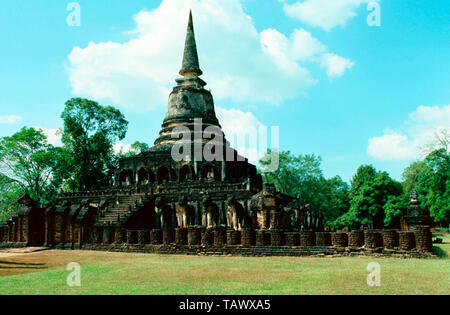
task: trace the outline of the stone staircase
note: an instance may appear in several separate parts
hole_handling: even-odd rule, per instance
[[[117,199],[112,200],[106,209],[101,210],[99,214],[96,219],[96,225],[115,225],[120,223],[125,222],[144,205],[145,198],[143,194],[136,194],[132,195],[128,195],[118,196]]]

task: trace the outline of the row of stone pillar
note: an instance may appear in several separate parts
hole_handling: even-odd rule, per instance
[[[29,221],[27,216],[21,215],[14,219],[14,221],[8,223],[8,227],[3,227],[0,232],[0,242],[23,243],[28,243],[28,237]]]
[[[420,251],[432,252],[432,241],[430,229],[426,227],[419,228],[412,232],[400,232],[393,230],[385,230],[377,231],[373,230],[344,232],[315,232],[311,231],[293,232],[285,232],[281,230],[256,230],[252,229],[228,230],[223,227],[209,228],[195,227],[183,228],[161,230],[156,229],[150,230],[127,230],[119,228],[93,228],[91,243],[116,244],[151,244],[155,245],[164,244],[191,245],[220,246],[228,245],[259,246],[297,246],[308,247],[313,246],[326,247],[330,246],[341,247],[352,247],[357,248],[362,247],[375,249],[381,247],[389,249],[411,250],[415,248]]]

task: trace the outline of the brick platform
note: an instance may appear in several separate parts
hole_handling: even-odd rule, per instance
[[[331,233],[329,232],[316,232],[316,245],[319,246],[330,246],[332,245],[331,240]]]
[[[243,229],[241,233],[241,238],[243,247],[244,246],[255,246],[256,244],[256,234],[254,230],[252,229]]]
[[[386,230],[382,232],[383,243],[383,247],[388,249],[392,249],[399,246],[398,245],[399,241],[398,240],[398,233],[394,230]]]
[[[363,246],[364,244],[364,235],[363,231],[353,231],[348,233],[348,246],[358,248]]]
[[[315,240],[315,233],[311,231],[302,231],[300,234],[300,245],[304,247],[307,247],[314,246],[316,241]]]
[[[289,246],[299,246],[300,244],[300,234],[296,232],[287,232],[289,233],[285,233],[286,245]]]
[[[414,234],[415,233],[407,231],[409,232],[399,232],[399,249],[404,250],[410,250],[414,248],[415,248],[415,243]]]
[[[433,251],[432,250],[432,235],[430,231],[430,227],[426,226],[416,226],[414,229],[414,233],[416,249],[420,251],[429,252]]]
[[[334,247],[319,247],[315,246],[311,247],[272,246],[255,246],[251,247],[237,246],[198,246],[156,245],[145,245],[113,244],[109,245],[99,244],[91,244],[83,246],[83,250],[109,251],[116,252],[131,252],[155,254],[186,255],[199,255],[203,256],[218,255],[252,256],[252,257],[265,256],[294,256],[298,257],[307,256],[312,256],[328,258],[348,256],[364,256],[387,257],[410,258],[436,258],[433,254],[425,252],[413,250],[408,251],[396,250],[382,251],[378,252],[371,250],[357,249]]]
[[[346,233],[341,232],[331,233],[332,244],[333,246],[340,247],[347,247],[348,243],[348,238]]]
[[[382,237],[380,233],[376,231],[365,231],[364,233],[365,247],[368,248],[373,248],[371,249],[382,247],[383,243]]]

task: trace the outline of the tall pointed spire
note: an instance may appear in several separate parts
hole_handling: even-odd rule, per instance
[[[197,50],[196,44],[193,24],[192,11],[190,11],[185,44],[184,55],[183,59],[182,68],[179,73],[180,75],[185,76],[199,76],[203,73],[200,69]]]

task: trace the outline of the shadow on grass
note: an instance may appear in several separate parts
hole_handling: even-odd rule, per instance
[[[48,269],[48,267],[42,266],[0,266],[0,270],[3,269],[30,269],[37,270]]]
[[[448,257],[448,256],[447,252],[440,247],[436,246],[433,246],[433,253],[437,255],[440,258],[444,258]]]
[[[14,265],[29,266],[41,266],[46,265],[43,263],[24,263],[16,262],[4,261],[0,261],[0,264]]]

